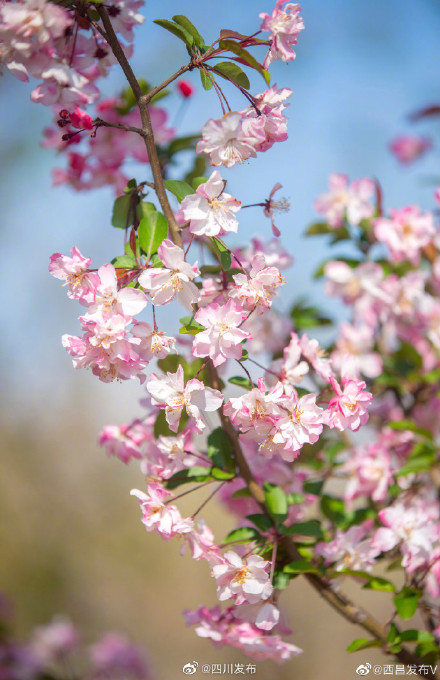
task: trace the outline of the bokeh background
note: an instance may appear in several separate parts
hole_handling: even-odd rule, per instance
[[[0,82],[2,290],[2,376],[0,511],[0,587],[15,601],[17,628],[22,635],[60,612],[70,616],[90,641],[109,629],[119,630],[147,648],[158,680],[182,678],[181,667],[187,662],[211,663],[246,662],[247,657],[230,650],[217,650],[183,626],[181,609],[216,603],[215,588],[205,565],[180,556],[178,543],[164,544],[157,536],[144,533],[136,500],[129,497],[130,488],[144,484],[136,465],[129,467],[107,457],[96,445],[97,434],[104,424],[126,422],[138,413],[142,389],[138,384],[103,385],[87,372],[74,372],[60,342],[61,333],[76,333],[79,310],[46,270],[51,252],[68,252],[74,243],[99,266],[121,252],[121,232],[109,227],[113,192],[106,189],[77,195],[69,189],[51,187],[51,168],[64,162],[39,146],[42,128],[50,123],[50,111],[30,102],[31,85],[21,84],[6,73]],[[315,219],[313,199],[325,190],[330,171],[346,172],[353,180],[366,175],[381,179],[387,208],[418,202],[427,209],[433,207],[431,177],[436,171],[439,152],[435,152],[415,169],[399,167],[386,146],[393,137],[404,132],[431,133],[432,126],[422,122],[411,128],[405,115],[419,107],[440,101],[440,12],[437,0],[370,0],[366,2],[305,0],[303,10],[306,30],[300,35],[296,61],[288,68],[280,62],[273,67],[272,82],[293,89],[289,115],[289,140],[255,160],[225,172],[229,190],[245,204],[265,199],[276,180],[282,182],[292,210],[279,219],[283,243],[295,256],[279,306],[285,310],[294,296],[306,294],[338,315],[341,311],[323,298],[322,285],[312,280],[312,271],[327,255],[325,243],[301,237],[305,226]],[[355,677],[354,670],[360,662],[385,663],[377,651],[349,657],[343,649],[363,632],[338,618],[299,578],[282,599],[294,634],[291,640],[305,652],[280,668],[269,662],[257,664],[257,678],[332,680]],[[137,30],[133,66],[136,74],[155,84],[177,69],[187,57],[181,43],[150,21],[186,12],[205,36],[214,39],[220,27],[253,33],[259,26],[258,12],[272,10],[270,1],[163,0],[145,5],[146,23]],[[220,116],[216,94],[203,92],[196,74],[191,75],[198,92],[182,116],[177,94],[164,101],[181,134],[196,133],[207,118]],[[269,238],[271,226],[258,210],[243,216],[235,243],[246,243],[256,233]],[[232,518],[212,503],[203,514],[219,536],[232,527]],[[387,596],[373,592],[367,603],[385,617]],[[126,86],[116,67],[104,90],[107,95]],[[173,313],[162,316],[165,327],[172,329]],[[194,510],[193,500],[184,500],[182,513]],[[262,91],[262,81],[253,80],[253,91]],[[240,109],[245,105],[232,95],[231,104]]]

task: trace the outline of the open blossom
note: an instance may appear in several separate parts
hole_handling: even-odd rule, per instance
[[[108,425],[104,427],[99,436],[99,445],[104,447],[109,455],[115,455],[126,464],[133,458],[142,459],[142,445],[151,438],[152,428],[138,420],[136,420],[129,425]]]
[[[379,518],[385,526],[377,529],[373,538],[373,546],[384,552],[391,550],[398,545],[403,556],[402,566],[410,573],[423,566],[428,565],[438,544],[438,531],[439,509],[437,501],[427,498],[416,498],[410,502],[397,501],[392,505],[378,512]]]
[[[368,420],[368,406],[373,398],[372,394],[365,390],[366,386],[365,381],[342,378],[342,388],[334,378],[330,381],[336,394],[330,401],[328,405],[328,409],[325,414],[325,423],[331,428],[336,428],[341,431],[348,429],[355,431]]]
[[[290,205],[286,198],[282,198],[277,200],[273,200],[273,195],[283,187],[278,181],[272,189],[270,193],[269,197],[265,202],[264,211],[264,215],[270,219],[272,227],[272,231],[275,237],[279,237],[281,234],[280,230],[277,228],[274,222],[274,214],[277,212],[286,212],[290,209]]]
[[[293,49],[293,45],[297,44],[297,37],[300,31],[304,29],[304,23],[302,18],[299,14],[301,8],[299,4],[293,3],[286,3],[285,0],[277,0],[275,7],[270,15],[264,12],[258,15],[263,20],[259,30],[270,32],[271,46],[265,58],[263,66],[266,68],[275,60],[280,60],[288,62],[294,59],[296,55]]]
[[[432,142],[429,138],[418,136],[401,136],[396,138],[391,142],[389,147],[391,151],[401,163],[408,164],[417,159],[432,148]]]
[[[327,543],[324,542],[318,543],[315,549],[315,555],[320,555],[324,557],[326,565],[333,564],[336,571],[340,571],[344,569],[348,569],[364,571],[370,571],[375,564],[375,560],[381,551],[377,547],[373,547],[371,538],[365,538],[370,528],[364,525],[360,525],[352,527],[345,532],[338,528],[336,534],[333,540]]]
[[[148,531],[152,530],[161,535],[161,537],[167,540],[179,533],[179,525],[182,520],[179,510],[175,506],[171,505],[167,502],[173,497],[173,493],[157,483],[150,483],[147,488],[147,493],[141,491],[137,489],[131,490],[130,494],[138,498],[142,511],[142,522]]]
[[[351,449],[346,461],[341,468],[341,472],[348,473],[349,477],[347,485],[344,494],[346,501],[350,502],[361,495],[369,496],[374,502],[383,501],[386,497],[388,489],[393,480],[393,474],[394,468],[390,452],[388,447],[376,442],[374,444],[363,447],[358,447]]]
[[[129,287],[118,290],[118,285],[116,272],[113,264],[105,264],[99,268],[98,272],[99,278],[99,282],[96,287],[94,303],[88,308],[88,316],[96,314],[114,314],[119,313],[126,316],[131,316],[140,313],[147,303],[147,299],[144,293],[140,290]]]
[[[334,228],[339,228],[343,226],[345,217],[351,225],[357,225],[364,219],[370,218],[374,215],[375,209],[372,200],[375,194],[375,183],[371,180],[366,178],[354,181],[349,186],[347,176],[342,174],[332,173],[329,178],[329,183],[330,191],[319,196],[315,202],[315,207],[316,211],[324,216],[330,226]]]
[[[188,381],[185,386],[183,368],[179,365],[176,373],[169,372],[165,375],[152,374],[147,384],[147,389],[152,399],[152,403],[165,410],[167,423],[173,432],[177,432],[178,426],[183,409],[185,408],[188,415],[194,418],[197,429],[201,432],[206,426],[202,418],[202,413],[214,411],[220,407],[223,401],[223,396],[219,391],[206,386],[195,378]]]
[[[275,424],[275,429],[269,438],[267,444],[262,446],[261,451],[270,457],[272,454],[271,445],[277,445],[276,451],[287,461],[292,461],[296,458],[304,444],[317,442],[323,429],[323,410],[315,404],[317,394],[308,394],[298,399],[297,393],[293,387],[285,385],[286,396],[282,402],[282,414]]]
[[[373,295],[381,293],[378,287],[383,278],[383,272],[382,268],[379,264],[372,262],[364,262],[353,268],[343,261],[331,261],[326,264],[324,268],[324,273],[326,277],[325,292],[329,295],[340,296],[346,304],[351,304],[365,294],[369,293]]]
[[[267,568],[270,563],[257,555],[252,555],[244,561],[235,551],[229,551],[225,553],[222,563],[213,566],[212,572],[217,581],[218,591],[218,597],[220,601],[236,597],[239,603],[245,601],[252,604],[269,598],[273,591],[273,587],[269,579]]]
[[[72,247],[70,257],[59,253],[55,253],[50,256],[49,272],[56,278],[66,282],[64,284],[69,286],[68,297],[79,299],[82,304],[89,304],[94,301],[96,287],[99,281],[99,274],[87,271],[91,263],[91,258],[87,258],[83,256],[77,247]]]
[[[196,625],[196,634],[203,638],[209,638],[216,647],[224,645],[232,646],[239,649],[252,658],[259,661],[270,659],[278,663],[285,661],[293,655],[301,654],[301,650],[297,647],[284,641],[279,635],[274,635],[239,617],[240,607],[232,606],[222,612],[218,606],[210,610],[205,607],[201,607],[196,611],[185,611],[184,615],[188,625]]]
[[[234,214],[241,208],[241,202],[224,192],[225,184],[218,171],[214,171],[207,182],[200,184],[195,194],[190,194],[183,199],[180,209],[185,220],[190,220],[189,232],[198,236],[213,236],[227,232],[237,232],[238,222]]]
[[[116,633],[108,633],[90,647],[90,654],[93,665],[93,676],[94,680],[105,680],[112,677],[130,678],[133,680],[149,680],[153,677],[147,663],[142,650],[132,644],[121,635]]]
[[[139,282],[150,294],[153,304],[162,305],[170,303],[174,298],[187,309],[192,310],[192,304],[198,301],[199,295],[198,287],[193,283],[193,279],[200,274],[196,263],[192,266],[185,261],[183,249],[173,244],[169,239],[165,239],[158,249],[159,257],[165,267],[151,267],[142,272],[139,278]]]
[[[309,371],[309,367],[308,363],[304,361],[299,361],[302,353],[298,335],[295,333],[291,333],[291,339],[288,346],[283,349],[283,358],[275,360],[270,367],[270,372],[267,372],[265,378],[268,385],[272,385],[277,379],[272,373],[278,374],[280,382],[286,382],[292,385],[297,385],[301,383],[304,377]]]
[[[197,357],[211,357],[215,366],[222,364],[229,358],[238,359],[242,358],[242,341],[250,337],[249,333],[240,329],[239,326],[247,315],[246,311],[230,299],[227,304],[222,306],[214,303],[198,310],[195,316],[195,320],[207,329],[197,334],[194,338],[192,353]]]
[[[235,285],[229,292],[229,297],[237,300],[246,310],[251,311],[256,309],[258,313],[262,313],[265,308],[269,308],[272,304],[272,298],[277,288],[285,282],[279,271],[276,267],[266,267],[265,258],[263,254],[259,254],[254,256],[249,276],[241,273],[233,275]]]
[[[317,340],[313,338],[309,339],[307,334],[304,333],[301,337],[299,342],[302,354],[312,366],[318,375],[328,383],[334,375],[331,359],[329,359],[326,355],[325,349],[321,348]]]
[[[412,205],[399,210],[390,210],[390,218],[379,218],[374,221],[374,232],[377,239],[389,247],[392,259],[397,262],[404,260],[408,260],[416,266],[420,260],[420,250],[430,242],[435,234],[434,220],[431,212],[422,213],[418,206]]]
[[[242,432],[249,432],[250,437],[258,440],[267,436],[281,415],[281,410],[278,403],[283,394],[283,387],[282,383],[278,382],[273,389],[267,393],[264,379],[260,378],[258,382],[258,387],[254,388],[245,394],[239,397],[232,397],[224,406],[224,414],[231,418],[232,422],[241,429]]]
[[[360,372],[369,378],[374,378],[380,375],[382,371],[382,357],[376,352],[372,351],[375,342],[374,333],[374,329],[370,325],[363,323],[356,325],[345,323],[341,323],[339,327],[339,336],[334,350],[331,356],[333,365],[336,370],[340,369],[347,354],[349,354],[353,362],[354,368],[356,375]]]
[[[168,356],[175,344],[175,338],[167,335],[163,332],[152,329],[148,323],[135,321],[132,328],[132,337],[138,339],[137,350],[141,357],[148,362],[155,358],[159,359]]]
[[[256,157],[255,143],[256,141],[254,135],[258,133],[253,129],[252,135],[248,132],[241,113],[237,112],[231,112],[226,114],[220,119],[209,119],[202,128],[202,138],[197,144],[196,149],[197,153],[207,153],[210,157],[210,164],[216,166],[223,165],[228,168],[233,166],[237,162],[241,163],[251,157]],[[265,133],[261,130],[258,134],[258,140],[262,143],[265,139]]]

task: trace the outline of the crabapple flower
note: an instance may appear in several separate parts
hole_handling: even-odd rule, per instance
[[[209,412],[217,410],[223,402],[223,395],[217,390],[206,386],[195,378],[188,381],[185,386],[184,381],[184,374],[182,366],[179,366],[176,373],[169,372],[165,375],[152,374],[147,384],[147,389],[152,399],[152,404],[156,405],[165,410],[167,423],[173,432],[177,432],[178,426],[183,409],[185,408],[188,415],[194,418],[196,426],[199,432],[203,431],[206,427],[200,415],[205,411]]]
[[[198,310],[194,317],[197,322],[203,325],[207,329],[194,336],[192,352],[195,357],[211,357],[215,366],[222,364],[229,358],[238,359],[242,358],[242,341],[250,337],[249,333],[240,329],[239,326],[247,315],[246,311],[230,299],[227,304],[222,306],[214,303]]]
[[[329,182],[330,192],[320,195],[316,200],[314,205],[317,212],[324,216],[330,226],[334,228],[339,228],[343,226],[345,217],[348,222],[355,226],[359,224],[361,220],[370,218],[374,215],[375,209],[372,200],[375,194],[375,183],[371,180],[366,178],[354,181],[349,186],[347,176],[342,174],[332,173],[329,178]]]
[[[391,456],[388,447],[382,446],[377,442],[373,444],[365,447],[357,447],[351,450],[347,460],[341,468],[341,472],[348,473],[349,478],[344,495],[346,501],[350,503],[353,500],[362,495],[370,497],[373,501],[378,502],[385,500],[389,487],[393,480],[393,468]]]
[[[149,292],[154,305],[165,305],[171,302],[174,298],[187,309],[192,311],[192,304],[199,300],[199,292],[197,286],[193,283],[193,279],[200,274],[196,263],[192,266],[185,261],[183,249],[173,244],[169,239],[165,239],[158,249],[158,255],[165,267],[150,267],[141,273],[138,280],[141,286]]]
[[[129,425],[108,425],[104,427],[99,436],[98,444],[104,447],[109,455],[116,455],[122,462],[127,463],[133,458],[141,459],[143,455],[141,447],[151,436],[151,427],[148,427],[140,421],[137,420]]]
[[[132,337],[138,339],[137,350],[143,360],[149,362],[155,358],[165,358],[171,351],[175,344],[175,338],[167,335],[163,332],[152,329],[148,323],[135,321],[132,328]]]
[[[264,31],[269,31],[272,43],[263,63],[265,69],[275,60],[280,60],[287,62],[295,59],[296,55],[292,46],[297,44],[297,37],[300,31],[304,29],[304,23],[302,18],[299,14],[301,8],[299,4],[293,3],[286,3],[285,0],[277,0],[276,5],[271,15],[264,12],[258,15],[263,20],[259,30]]]
[[[255,129],[252,134],[247,134],[247,132],[241,113],[237,112],[231,112],[226,114],[220,119],[209,119],[202,128],[202,139],[197,143],[196,150],[197,153],[205,153],[210,156],[210,164],[216,166],[223,165],[228,168],[233,166],[237,162],[241,163],[251,157],[256,157],[255,142],[258,141],[263,142],[266,138],[264,132],[258,132],[258,140],[253,137],[256,133]]]
[[[265,202],[264,211],[264,215],[270,219],[272,227],[272,231],[275,237],[279,237],[281,234],[280,230],[277,228],[274,222],[274,214],[277,212],[286,212],[290,210],[290,205],[288,201],[284,198],[277,200],[272,200],[275,193],[281,189],[282,185],[278,182],[277,182],[272,189],[270,193],[269,197]]]
[[[76,107],[75,111],[70,114],[70,122],[75,128],[91,130],[93,129],[93,121],[90,115],[85,112],[78,107]]]
[[[87,258],[83,256],[77,247],[72,247],[70,257],[59,253],[55,253],[50,256],[49,272],[56,278],[65,281],[65,285],[69,286],[68,295],[69,297],[78,299],[83,304],[88,305],[94,301],[96,288],[99,281],[99,274],[87,271],[91,263],[91,258]]]
[[[331,359],[326,356],[325,350],[320,347],[318,341],[315,339],[309,339],[307,334],[304,333],[300,339],[299,343],[300,345],[302,354],[312,366],[318,375],[327,382],[330,382],[331,378],[334,376]]]
[[[105,264],[99,268],[98,272],[99,278],[99,282],[96,288],[94,303],[89,307],[88,316],[96,314],[112,314],[119,313],[128,317],[140,313],[147,303],[147,299],[144,293],[140,290],[128,287],[122,289],[118,291],[118,285],[116,272],[113,264]]]
[[[342,380],[342,389],[335,379],[331,379],[331,384],[336,394],[329,402],[328,409],[325,413],[325,424],[331,428],[336,428],[341,431],[348,429],[355,431],[359,429],[359,427],[367,422],[369,416],[367,408],[373,397],[371,393],[365,390],[367,384],[360,380],[355,380],[344,378]]]
[[[225,405],[223,410],[225,415],[231,418],[232,422],[241,429],[242,432],[249,432],[250,437],[259,440],[263,437],[267,436],[272,429],[275,422],[281,417],[281,410],[278,404],[283,394],[283,385],[279,381],[271,391],[267,393],[264,378],[260,378],[258,382],[258,387],[254,388],[245,394],[239,397],[232,397]]]
[[[354,268],[350,267],[346,262],[340,261],[331,261],[326,264],[324,268],[324,273],[327,279],[325,286],[325,292],[329,295],[340,296],[346,304],[351,304],[360,298],[363,294],[368,293],[373,295],[381,293],[378,287],[383,278],[383,270],[377,263],[371,262],[365,262]]]
[[[285,390],[286,394],[285,399],[281,402],[282,408],[282,416],[276,421],[274,433],[269,436],[268,441],[261,446],[261,452],[269,457],[273,456],[271,446],[277,445],[276,451],[280,454],[282,458],[290,462],[296,458],[304,444],[317,442],[323,429],[323,410],[315,404],[317,394],[308,394],[298,399],[297,393],[293,387],[286,385]]]
[[[270,367],[270,372],[267,372],[265,378],[268,385],[273,385],[276,379],[273,374],[278,374],[281,382],[286,382],[292,385],[297,385],[301,383],[304,377],[309,371],[309,367],[308,363],[304,361],[300,361],[301,353],[301,348],[298,335],[295,333],[291,333],[291,339],[288,346],[283,349],[283,358],[273,361]]]
[[[272,298],[276,289],[285,282],[279,271],[276,267],[266,267],[264,255],[260,254],[254,256],[251,269],[248,276],[245,274],[240,274],[233,275],[235,286],[229,292],[229,297],[237,300],[247,311],[251,311],[255,309],[261,314],[265,309],[271,307],[272,303]]]
[[[189,232],[198,236],[213,236],[227,232],[237,232],[238,222],[234,214],[241,208],[241,203],[230,195],[224,192],[225,184],[218,171],[214,171],[207,182],[203,183],[197,188],[196,192],[185,197],[181,203],[180,210],[185,220],[190,220]]]
[[[93,665],[93,674],[90,676],[97,680],[104,680],[110,677],[119,677],[130,678],[133,680],[149,680],[153,677],[147,663],[141,650],[126,640],[123,636],[116,633],[108,633],[90,647],[90,654]]]
[[[428,138],[419,136],[401,136],[394,139],[389,145],[390,151],[394,154],[398,161],[404,164],[409,164],[420,157],[430,149],[432,148],[432,140]]]
[[[236,598],[238,603],[247,602],[253,604],[263,600],[267,600],[272,593],[273,587],[269,579],[267,568],[270,563],[257,555],[252,555],[245,561],[234,551],[226,552],[222,563],[213,566],[212,573],[217,582],[217,593],[220,601],[226,600],[232,598]]]
[[[178,509],[167,502],[173,497],[173,493],[157,483],[150,483],[147,488],[147,493],[141,491],[137,489],[132,489],[130,495],[135,496],[139,501],[142,511],[142,522],[148,531],[154,531],[167,541],[178,533],[177,529],[182,519]]]
[[[434,219],[432,213],[428,212],[422,213],[418,206],[412,205],[399,210],[390,210],[390,218],[379,218],[374,221],[374,233],[377,239],[387,245],[390,251],[393,261],[398,262],[408,260],[416,266],[420,260],[420,249],[428,245],[435,235]]]
[[[197,636],[210,639],[216,647],[227,645],[237,648],[252,658],[259,661],[270,659],[280,663],[288,659],[293,655],[300,654],[302,650],[295,646],[286,642],[278,635],[271,634],[244,620],[239,617],[240,607],[232,606],[222,612],[218,606],[210,610],[205,607],[201,607],[196,611],[183,611],[188,625],[195,625]]]
[[[333,540],[327,543],[323,542],[317,544],[315,550],[315,555],[321,555],[325,560],[326,565],[333,564],[336,571],[341,571],[348,568],[353,570],[370,571],[375,564],[375,560],[381,551],[377,546],[373,547],[371,538],[364,538],[369,530],[367,526],[361,525],[351,527],[345,532],[338,528],[336,534]]]

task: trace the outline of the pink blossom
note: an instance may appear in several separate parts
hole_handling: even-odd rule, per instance
[[[363,447],[358,447],[351,449],[345,463],[341,468],[341,471],[349,474],[349,480],[345,490],[345,499],[350,502],[360,496],[364,495],[370,497],[373,501],[378,502],[385,500],[389,487],[393,480],[393,474],[394,468],[388,447],[382,446],[378,443]]]
[[[367,293],[374,295],[380,293],[378,286],[383,279],[383,271],[379,264],[372,262],[364,262],[353,268],[343,261],[332,261],[325,264],[324,273],[327,279],[325,291],[328,295],[340,296],[346,304],[351,304]]]
[[[104,447],[109,455],[115,455],[126,464],[133,458],[142,458],[142,452],[141,447],[151,436],[151,428],[146,428],[141,421],[136,420],[129,425],[108,425],[104,427],[99,436],[99,445]]]
[[[301,10],[300,5],[295,3],[286,3],[285,0],[277,0],[276,5],[271,15],[264,12],[258,15],[263,20],[259,30],[270,32],[271,46],[264,60],[264,68],[268,68],[272,61],[280,59],[286,62],[293,60],[296,56],[292,46],[297,44],[297,37],[300,31],[304,29],[304,23],[302,18],[299,14]]]
[[[55,253],[50,256],[49,272],[56,278],[66,282],[64,284],[69,286],[68,296],[72,298],[77,298],[84,304],[89,304],[94,300],[96,287],[99,282],[99,274],[87,271],[91,263],[91,259],[83,256],[77,247],[72,247],[70,257],[59,253]]]
[[[184,615],[188,625],[196,625],[196,633],[201,637],[211,639],[215,647],[220,647],[224,645],[228,645],[239,649],[252,658],[261,661],[267,659],[271,659],[279,663],[302,652],[299,648],[281,639],[279,635],[275,635],[260,629],[255,625],[242,620],[237,615],[241,608],[233,606],[222,612],[218,606],[210,610],[201,606],[196,612],[185,611]]]
[[[345,569],[350,569],[358,571],[370,571],[375,564],[377,558],[381,551],[378,547],[372,547],[372,538],[364,538],[370,528],[364,525],[352,526],[347,532],[337,528],[336,534],[333,540],[327,543],[323,542],[317,544],[315,550],[315,555],[321,555],[325,560],[326,565],[333,564],[336,571],[342,571]]]
[[[180,209],[185,220],[190,220],[189,232],[198,236],[213,236],[227,232],[237,232],[238,222],[234,214],[241,208],[241,203],[230,195],[224,192],[225,184],[218,171],[214,171],[207,182],[200,184],[195,194],[190,194],[183,199]]]
[[[389,147],[391,151],[401,163],[408,164],[417,159],[432,148],[432,140],[428,138],[419,136],[401,136],[396,138],[390,143]]]
[[[196,149],[197,153],[207,153],[210,157],[210,164],[216,166],[223,165],[228,168],[233,166],[237,162],[241,163],[251,157],[256,157],[254,130],[254,135],[248,135],[246,129],[243,125],[243,120],[242,115],[238,112],[231,112],[216,120],[212,119],[208,120],[202,128],[202,138],[197,144]],[[258,132],[258,138],[262,143],[265,138],[264,132]]]
[[[183,409],[194,419],[197,429],[201,432],[206,426],[201,416],[204,411],[210,412],[217,410],[223,402],[223,397],[220,392],[205,385],[195,378],[188,381],[185,386],[183,368],[179,365],[176,373],[169,372],[165,375],[152,374],[147,384],[147,389],[152,398],[152,403],[165,410],[167,422],[172,432],[177,432],[178,426]]]
[[[299,342],[301,349],[303,355],[312,366],[318,375],[328,383],[334,375],[331,359],[328,358],[324,349],[320,347],[318,341],[315,339],[309,339],[307,334],[304,333]]]
[[[90,115],[89,115],[78,107],[76,107],[75,111],[70,114],[70,120],[73,126],[77,128],[82,129],[93,130],[93,121]]]
[[[308,394],[298,399],[296,392],[293,387],[285,385],[286,396],[282,402],[282,415],[275,425],[273,432],[263,444],[261,448],[262,453],[271,457],[273,444],[278,452],[286,461],[292,461],[296,458],[304,444],[317,442],[323,429],[323,410],[315,404],[316,394]]]
[[[111,382],[115,380],[125,380],[138,377],[142,383],[146,379],[143,371],[146,365],[134,349],[132,343],[126,339],[117,340],[108,345],[108,349],[91,344],[87,332],[82,339],[75,336],[63,335],[62,344],[73,358],[74,368],[90,367],[94,375],[98,376],[102,382]]]
[[[272,231],[275,237],[279,237],[281,234],[280,230],[275,226],[274,219],[274,214],[277,212],[286,212],[290,209],[290,205],[288,201],[284,198],[277,200],[273,200],[273,195],[283,187],[278,181],[272,189],[270,193],[269,197],[265,203],[264,211],[264,215],[271,220],[272,227]]]
[[[267,568],[270,563],[257,555],[252,555],[245,561],[234,551],[226,552],[222,563],[213,566],[212,572],[217,581],[218,593],[218,597],[220,601],[235,597],[240,602],[245,601],[252,604],[269,598],[272,593],[273,589],[267,572]]]
[[[116,633],[107,633],[99,640],[91,646],[90,652],[91,658],[94,668],[94,672],[93,676],[94,680],[105,680],[111,677],[115,677],[133,678],[137,680],[147,680],[152,677],[149,670],[147,663],[140,649],[130,643],[122,636]]]
[[[116,272],[113,264],[105,264],[99,268],[98,272],[99,278],[99,283],[96,288],[95,295],[95,302],[89,307],[88,314],[90,316],[96,314],[112,314],[119,313],[126,316],[131,316],[140,313],[147,303],[147,299],[144,293],[137,289],[127,287],[118,291],[118,285]]]
[[[70,653],[78,648],[80,640],[78,632],[69,620],[59,618],[53,620],[51,623],[37,627],[33,632],[29,646],[35,661],[39,666],[46,667],[59,663]]]
[[[246,310],[251,311],[256,309],[258,313],[262,313],[265,308],[271,307],[275,290],[286,282],[276,267],[265,267],[265,259],[262,253],[254,256],[252,263],[252,267],[248,275],[240,273],[233,275],[235,285],[229,292],[229,297],[238,301]]]
[[[224,414],[231,418],[232,422],[244,432],[249,431],[250,437],[259,440],[267,436],[272,429],[275,422],[281,417],[282,412],[278,404],[282,397],[283,393],[283,386],[280,382],[276,384],[274,388],[267,393],[264,379],[260,378],[258,382],[258,387],[251,390],[245,394],[239,397],[232,397],[224,406]]]
[[[403,556],[402,566],[410,573],[423,566],[429,564],[433,554],[434,547],[438,542],[438,528],[439,510],[438,503],[428,498],[416,498],[411,501],[406,502],[398,501],[379,512],[379,517],[384,527],[376,530],[372,545],[384,552],[391,550],[398,545]]]
[[[293,258],[282,246],[280,242],[277,238],[273,238],[269,241],[264,241],[255,237],[246,248],[237,249],[233,252],[237,255],[237,266],[250,267],[255,255],[260,254],[264,255],[267,266],[271,267],[274,266],[281,270],[291,267],[293,263]]]
[[[165,358],[171,351],[174,347],[175,343],[175,338],[167,335],[163,332],[152,329],[150,325],[144,322],[139,322],[135,321],[132,330],[133,338],[137,338],[138,342],[136,348],[142,359],[148,362],[155,358]]]
[[[429,212],[422,213],[418,206],[412,205],[399,210],[390,210],[390,218],[379,218],[374,221],[374,233],[377,239],[389,247],[392,259],[397,262],[404,260],[408,260],[416,266],[420,260],[420,250],[431,241],[435,233],[433,215]]]
[[[316,211],[324,216],[330,226],[334,228],[339,228],[343,226],[345,218],[353,225],[357,225],[364,219],[370,218],[374,215],[375,209],[372,200],[375,194],[375,185],[373,181],[369,179],[363,179],[352,182],[349,186],[347,176],[342,174],[332,173],[329,179],[330,192],[322,195],[317,198],[315,202],[315,207]]]
[[[239,326],[247,315],[245,310],[230,299],[227,304],[221,307],[216,302],[198,310],[195,316],[195,320],[207,329],[194,336],[192,352],[195,357],[211,357],[215,366],[222,364],[229,358],[238,359],[242,358],[242,341],[250,337],[249,333],[240,329]]]
[[[166,238],[158,248],[158,255],[165,267],[151,267],[142,272],[139,278],[139,282],[150,294],[153,304],[162,305],[170,303],[174,298],[186,308],[192,311],[192,304],[198,301],[199,295],[197,287],[192,281],[200,273],[196,263],[192,266],[186,262],[183,249],[175,245]]]
[[[374,378],[378,376],[382,373],[382,357],[376,352],[372,351],[375,342],[374,329],[369,325],[361,323],[354,325],[346,323],[341,323],[339,327],[339,336],[337,340],[335,350],[331,353],[332,365],[336,370],[340,370],[345,357],[349,354],[352,361],[356,375],[360,372],[369,378]]]
[[[291,333],[291,338],[289,344],[283,349],[283,358],[277,360],[271,363],[270,369],[265,376],[266,382],[270,385],[274,384],[277,379],[272,373],[277,373],[281,382],[286,382],[292,385],[297,385],[301,383],[304,377],[309,371],[309,367],[308,363],[304,361],[300,361],[301,353],[301,347],[298,335],[295,333]]]
[[[293,325],[291,320],[285,315],[279,314],[273,311],[273,307],[265,310],[263,314],[258,315],[252,314],[245,320],[241,328],[251,336],[247,342],[247,348],[250,354],[265,353],[276,353],[282,351],[285,345],[285,341],[292,329]]]
[[[340,430],[349,429],[355,432],[362,425],[368,421],[368,406],[373,398],[372,394],[366,390],[366,383],[360,380],[342,379],[342,388],[335,379],[330,380],[336,395],[329,402],[328,409],[325,413],[325,423],[331,428],[336,428]]]
[[[173,493],[157,483],[150,483],[147,487],[147,493],[136,489],[131,490],[130,495],[135,496],[139,501],[142,511],[142,522],[148,531],[154,531],[167,541],[178,533],[178,527],[182,519],[179,510],[174,506],[169,504],[169,500],[173,497]]]

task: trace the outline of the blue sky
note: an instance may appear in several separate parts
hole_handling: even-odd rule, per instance
[[[314,268],[326,255],[325,243],[300,237],[306,226],[316,218],[312,200],[325,190],[330,171],[346,172],[353,179],[366,175],[379,178],[384,189],[386,207],[397,207],[418,201],[426,208],[432,208],[432,190],[422,179],[436,171],[438,151],[415,169],[399,167],[386,148],[391,138],[403,132],[431,132],[426,123],[410,126],[405,114],[419,107],[440,101],[438,66],[440,59],[440,11],[436,0],[371,0],[367,2],[310,0],[302,4],[306,30],[300,35],[296,61],[288,67],[278,62],[272,70],[272,82],[293,89],[289,115],[289,140],[251,162],[223,173],[229,182],[227,189],[246,204],[265,198],[275,182],[280,180],[293,208],[279,220],[284,245],[293,252],[295,258],[281,302],[283,309],[295,295],[306,293],[322,303],[322,287],[310,280]],[[9,395],[5,413],[21,413],[23,408],[38,408],[37,394],[46,394],[48,404],[61,404],[67,390],[90,391],[100,399],[103,413],[115,414],[121,393],[128,405],[142,393],[135,383],[121,386],[96,385],[97,380],[85,372],[74,373],[59,340],[62,333],[77,333],[79,306],[66,299],[64,290],[46,272],[51,252],[68,252],[74,243],[99,266],[121,251],[121,232],[110,227],[112,193],[106,189],[79,195],[67,188],[51,188],[51,168],[58,164],[53,152],[38,148],[42,128],[50,122],[50,111],[29,101],[31,87],[18,82],[6,73],[0,84],[4,103],[0,112],[2,222],[3,328],[2,372]],[[272,10],[271,2],[248,0],[216,2],[166,0],[146,3],[146,23],[136,32],[134,67],[136,74],[155,84],[177,69],[187,58],[180,42],[150,21],[156,18],[169,18],[176,13],[187,13],[207,39],[214,39],[219,28],[230,28],[253,33],[259,26],[258,12]],[[180,126],[181,133],[197,132],[206,119],[221,115],[215,94],[203,92],[196,73],[191,74],[198,91]],[[259,212],[245,211],[235,243],[248,242],[254,233],[269,237],[269,224]],[[105,87],[106,95],[126,85],[115,67],[111,80]],[[257,76],[252,80],[254,92],[262,91],[264,82]],[[168,98],[172,118],[179,104],[176,97]],[[245,104],[231,95],[231,103],[239,109]]]

